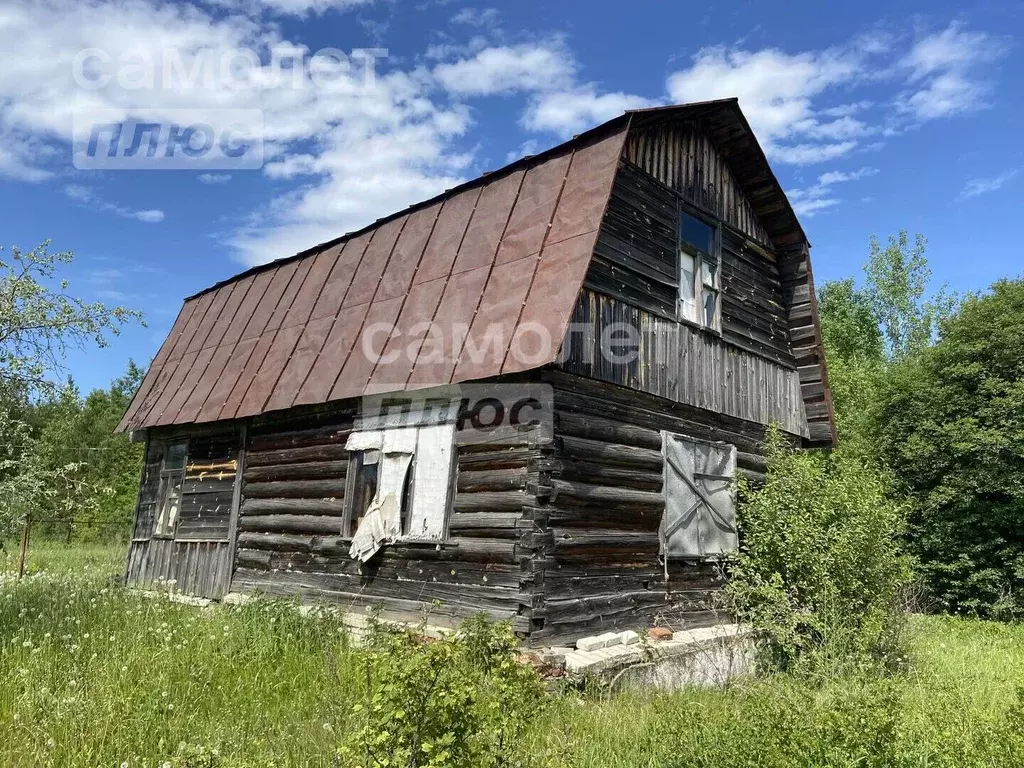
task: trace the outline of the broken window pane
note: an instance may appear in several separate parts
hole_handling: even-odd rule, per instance
[[[353,536],[359,525],[377,494],[379,480],[380,452],[375,450],[353,452],[350,457],[349,471],[353,473],[354,481],[353,486],[353,499],[349,511],[346,529],[342,534],[347,537]]]
[[[680,310],[683,318],[696,322],[697,318],[695,274],[696,270],[696,258],[683,250],[680,254]]]
[[[704,323],[707,327],[712,328],[716,327],[717,296],[717,292],[709,291],[705,291],[704,300]]]
[[[174,471],[161,473],[160,497],[160,505],[155,533],[163,536],[172,535],[179,515],[183,477],[183,470]]]
[[[719,266],[717,262],[713,261],[706,257],[702,259],[702,281],[704,287],[716,290],[718,289],[719,271]]]

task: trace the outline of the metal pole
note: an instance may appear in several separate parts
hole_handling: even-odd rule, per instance
[[[29,544],[31,521],[30,515],[26,513],[24,526],[22,534],[19,558],[18,567],[18,580],[20,581],[23,577],[25,572],[27,551]]]

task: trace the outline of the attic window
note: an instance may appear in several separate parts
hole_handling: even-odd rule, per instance
[[[351,538],[350,557],[366,562],[386,543],[406,539],[442,540],[445,536],[451,495],[454,448],[454,424],[355,431],[350,436],[346,446],[350,453],[342,535]]]
[[[718,227],[684,210],[679,211],[679,253],[680,275],[679,315],[682,319],[716,331],[720,330],[721,324],[720,289],[720,241]]]

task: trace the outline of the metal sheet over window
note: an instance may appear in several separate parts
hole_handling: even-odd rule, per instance
[[[663,554],[670,558],[700,558],[717,556],[737,549],[738,541],[733,483],[736,467],[736,447],[723,443],[710,443],[663,431],[663,450],[665,461],[665,489],[666,505],[660,533]]]

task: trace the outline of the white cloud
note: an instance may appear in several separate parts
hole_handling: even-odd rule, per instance
[[[983,107],[991,86],[982,65],[998,60],[1005,52],[1005,45],[990,34],[966,30],[956,22],[944,30],[919,38],[905,55],[898,53],[900,41],[895,36],[876,33],[858,36],[845,45],[790,54],[774,48],[753,51],[719,46],[700,49],[689,67],[669,76],[668,89],[672,101],[681,102],[736,97],[770,159],[799,166],[832,160],[857,150],[865,136],[894,136],[907,127],[908,118],[919,121],[941,118]],[[883,106],[886,100],[850,99],[851,92],[870,86],[894,91],[895,110]]]
[[[471,7],[467,7],[462,9],[451,18],[451,23],[456,24],[463,24],[475,27],[490,28],[496,28],[500,22],[501,14],[497,8],[491,8],[479,9]]]
[[[534,98],[523,117],[522,122],[527,129],[535,131],[550,131],[564,138],[622,114],[626,110],[652,106],[656,103],[640,96],[619,92],[598,94],[596,86],[589,84],[571,90],[543,93]]]
[[[947,117],[985,107],[992,87],[984,71],[984,66],[1001,58],[1006,53],[1006,46],[1001,40],[985,33],[965,30],[960,24],[954,22],[944,30],[927,35],[917,40],[900,64],[905,70],[909,70],[908,81],[910,87],[900,100],[901,109],[921,121]]]
[[[225,183],[232,178],[231,174],[225,173],[200,173],[197,178],[201,183],[209,185],[216,185]]]
[[[1018,175],[1018,169],[1012,169],[1003,172],[993,177],[981,178],[974,179],[967,181],[957,199],[962,200],[993,192],[999,190]]]
[[[864,167],[850,172],[838,171],[832,171],[819,175],[815,183],[808,187],[789,190],[787,194],[796,214],[809,218],[824,210],[831,208],[841,203],[840,198],[836,197],[832,188],[835,185],[859,180],[879,173],[878,169],[870,167]]]
[[[544,44],[529,44],[485,48],[471,58],[438,65],[433,72],[441,86],[451,93],[460,96],[481,96],[522,91],[535,91],[555,89],[570,85],[575,74],[576,65],[571,56],[559,41]]]
[[[506,153],[505,159],[506,163],[511,163],[517,160],[530,155],[536,154],[539,148],[539,141],[532,139],[524,142],[517,148]]]
[[[738,97],[740,105],[768,155],[780,161],[795,164],[810,164],[836,158],[849,152],[857,145],[851,138],[868,132],[868,125],[849,116],[859,108],[854,104],[831,105],[831,113],[815,108],[815,100],[863,78],[871,57],[885,50],[881,43],[871,46],[837,48],[793,54],[774,49],[750,51],[713,47],[700,50],[694,57],[690,67],[673,74],[668,78],[668,90],[673,101],[682,102]],[[822,121],[821,116],[836,118]]]
[[[529,130],[566,136],[620,114],[624,110],[666,101],[664,93],[651,98],[620,91],[604,92],[595,84],[581,81],[580,68],[562,38],[542,38],[529,43],[500,44],[487,25],[498,21],[488,9],[456,14],[463,32],[475,24],[482,32],[466,38],[442,37],[418,59],[379,61],[375,82],[368,84],[359,70],[339,74],[331,88],[316,87],[303,78],[299,88],[273,81],[272,48],[308,56],[310,51],[286,35],[285,27],[264,13],[224,13],[222,7],[251,9],[253,0],[205,0],[205,5],[173,4],[160,0],[5,0],[0,13],[0,33],[5,45],[5,67],[0,68],[0,175],[39,182],[68,167],[72,116],[93,109],[116,109],[127,117],[140,109],[179,110],[261,109],[264,119],[265,174],[287,190],[245,215],[240,226],[219,235],[250,264],[284,256],[354,229],[457,184],[471,173],[474,154],[457,148],[472,123],[470,105],[473,98],[513,94],[522,96],[521,124]],[[940,76],[967,72],[964,67],[943,69],[927,46],[900,66],[892,41],[879,36],[836,48],[792,54],[776,50],[704,49],[667,81],[667,95],[674,101],[737,96],[773,160],[800,164],[821,162],[867,149],[866,137],[884,136],[877,113],[892,99],[852,93],[865,83],[911,84],[914,92],[940,86]],[[186,72],[204,51],[206,60],[218,61],[221,53],[241,48],[258,51],[261,62],[241,89],[221,79],[168,88],[126,89],[113,82],[103,88],[82,89],[71,78],[72,56],[85,48],[99,48],[116,58],[130,52],[159,62],[166,49],[179,53]],[[268,0],[260,9],[300,15],[354,7],[356,0]],[[141,221],[158,221],[164,214],[158,210],[136,210],[96,199],[85,186],[88,198],[79,203]],[[834,195],[823,193],[803,199],[806,206],[827,207]],[[199,175],[201,183],[219,183],[225,173]],[[535,151],[545,140],[519,151]]]
[[[205,0],[206,4],[227,8],[233,11],[254,15],[263,10],[273,14],[303,16],[310,14],[319,14],[329,11],[347,11],[374,2],[374,0]]]
[[[102,212],[112,213],[122,218],[132,219],[146,223],[158,223],[164,221],[165,215],[162,210],[154,209],[133,209],[99,199],[88,187],[78,184],[69,184],[64,187],[65,195],[72,200],[88,208]]]
[[[426,68],[389,69],[387,61],[378,62],[376,78],[369,83],[359,67],[338,75],[328,87],[314,85],[307,77],[293,88],[289,78],[274,83],[270,47],[310,53],[282,36],[280,29],[240,15],[214,16],[192,5],[171,6],[156,0],[95,0],[87,4],[71,0],[52,0],[44,5],[15,0],[0,10],[0,31],[5,39],[5,66],[0,73],[0,157],[14,157],[0,164],[0,172],[46,176],[54,168],[33,162],[45,153],[28,151],[28,140],[42,142],[66,168],[69,163],[72,115],[90,110],[115,109],[127,116],[140,109],[164,110],[171,116],[177,108],[207,112],[213,125],[219,109],[259,108],[263,114],[266,175],[291,180],[291,191],[253,211],[241,228],[221,234],[248,264],[285,256],[348,231],[463,181],[468,158],[454,150],[454,141],[469,127],[469,110],[461,103],[451,103]],[[113,79],[105,88],[81,89],[70,76],[73,52],[99,47],[116,62],[108,71],[116,76],[118,58],[130,51],[134,62],[145,56],[159,63],[165,48],[179,53],[186,73],[195,61],[219,63],[221,53],[245,47],[259,52],[263,62],[241,86],[218,76],[191,84],[178,79],[171,88],[124,89]],[[90,200],[90,205],[141,221],[157,221],[162,212],[135,210]]]

